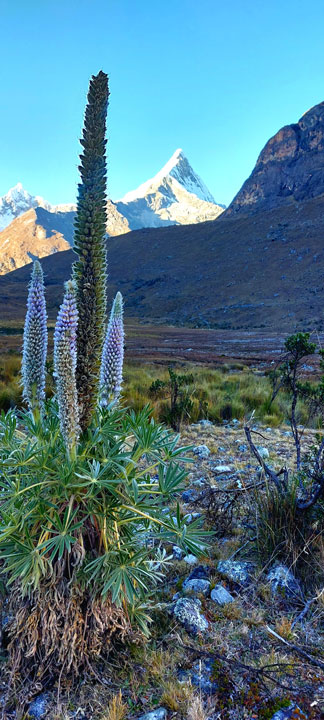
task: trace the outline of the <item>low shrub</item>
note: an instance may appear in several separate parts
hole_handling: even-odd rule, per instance
[[[299,493],[299,484],[297,476],[292,476],[289,481],[286,493],[281,495],[267,480],[264,490],[256,489],[252,508],[255,513],[256,535],[256,545],[259,558],[262,564],[269,564],[280,560],[300,576],[315,582],[323,578],[323,548],[324,526],[324,508],[321,503],[302,512],[298,508],[296,501]]]

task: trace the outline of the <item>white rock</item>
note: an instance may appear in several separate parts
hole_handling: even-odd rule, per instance
[[[224,586],[219,584],[211,591],[211,599],[217,603],[219,605],[224,605],[228,603],[232,603],[234,600],[233,596],[230,594]]]
[[[226,465],[218,465],[213,468],[214,472],[221,473],[227,473],[232,472],[232,470],[230,466]]]
[[[190,565],[194,565],[198,563],[198,559],[193,555],[192,554],[188,554],[183,558],[186,563]]]

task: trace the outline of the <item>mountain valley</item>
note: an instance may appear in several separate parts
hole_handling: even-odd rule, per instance
[[[282,129],[265,146],[252,173],[227,210],[214,220],[190,225],[167,226],[136,229],[107,239],[109,274],[109,300],[119,288],[124,295],[126,316],[148,322],[222,329],[258,329],[289,332],[298,329],[322,329],[323,323],[324,285],[322,268],[323,256],[324,214],[324,103],[320,103],[305,114],[299,123]],[[61,299],[63,282],[68,278],[74,255],[73,250],[62,250],[43,259],[42,264],[46,275],[48,304],[51,320],[55,317]],[[13,320],[23,316],[26,297],[26,285],[31,267],[25,266],[0,278],[0,299],[5,319]],[[46,233],[53,233],[50,242],[71,242],[71,238],[58,223],[47,226]],[[136,198],[148,200],[151,182],[137,191]],[[124,205],[133,203],[136,199],[129,195],[124,198]],[[37,209],[42,214],[41,223],[45,224],[45,209]],[[209,203],[210,198],[206,197],[201,202]],[[161,177],[155,184],[161,185]]]

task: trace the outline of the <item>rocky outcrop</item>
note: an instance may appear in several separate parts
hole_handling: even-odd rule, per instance
[[[297,124],[288,125],[279,130],[267,143],[260,154],[252,174],[245,182],[225,213],[227,217],[242,213],[247,213],[274,208],[286,204],[295,204],[318,196],[324,193],[324,101],[304,114]]]

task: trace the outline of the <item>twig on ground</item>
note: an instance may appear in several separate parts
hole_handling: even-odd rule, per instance
[[[296,645],[289,642],[268,626],[266,626],[267,631],[286,646],[292,651],[307,659],[311,664],[324,670],[324,664],[321,660],[317,660],[308,653],[301,648]]]
[[[234,558],[244,547],[250,543],[255,541],[257,537],[258,536],[254,536],[254,537],[248,539],[245,543],[232,553],[227,559],[230,560]]]
[[[290,692],[294,692],[295,688],[291,686],[282,683],[275,677],[270,674],[272,672],[281,672],[285,668],[290,668],[292,664],[286,663],[273,663],[259,667],[251,665],[248,665],[239,661],[234,658],[228,658],[214,650],[210,652],[207,650],[201,650],[186,643],[185,648],[190,651],[201,657],[214,658],[231,667],[241,671],[243,670],[251,674],[254,678],[258,677],[261,682],[264,677],[271,682],[281,688]]]
[[[292,629],[294,628],[297,623],[301,622],[301,621],[307,614],[311,606],[322,596],[324,592],[324,587],[319,594],[312,598],[307,601],[303,609],[298,615],[292,623],[291,628]]]

